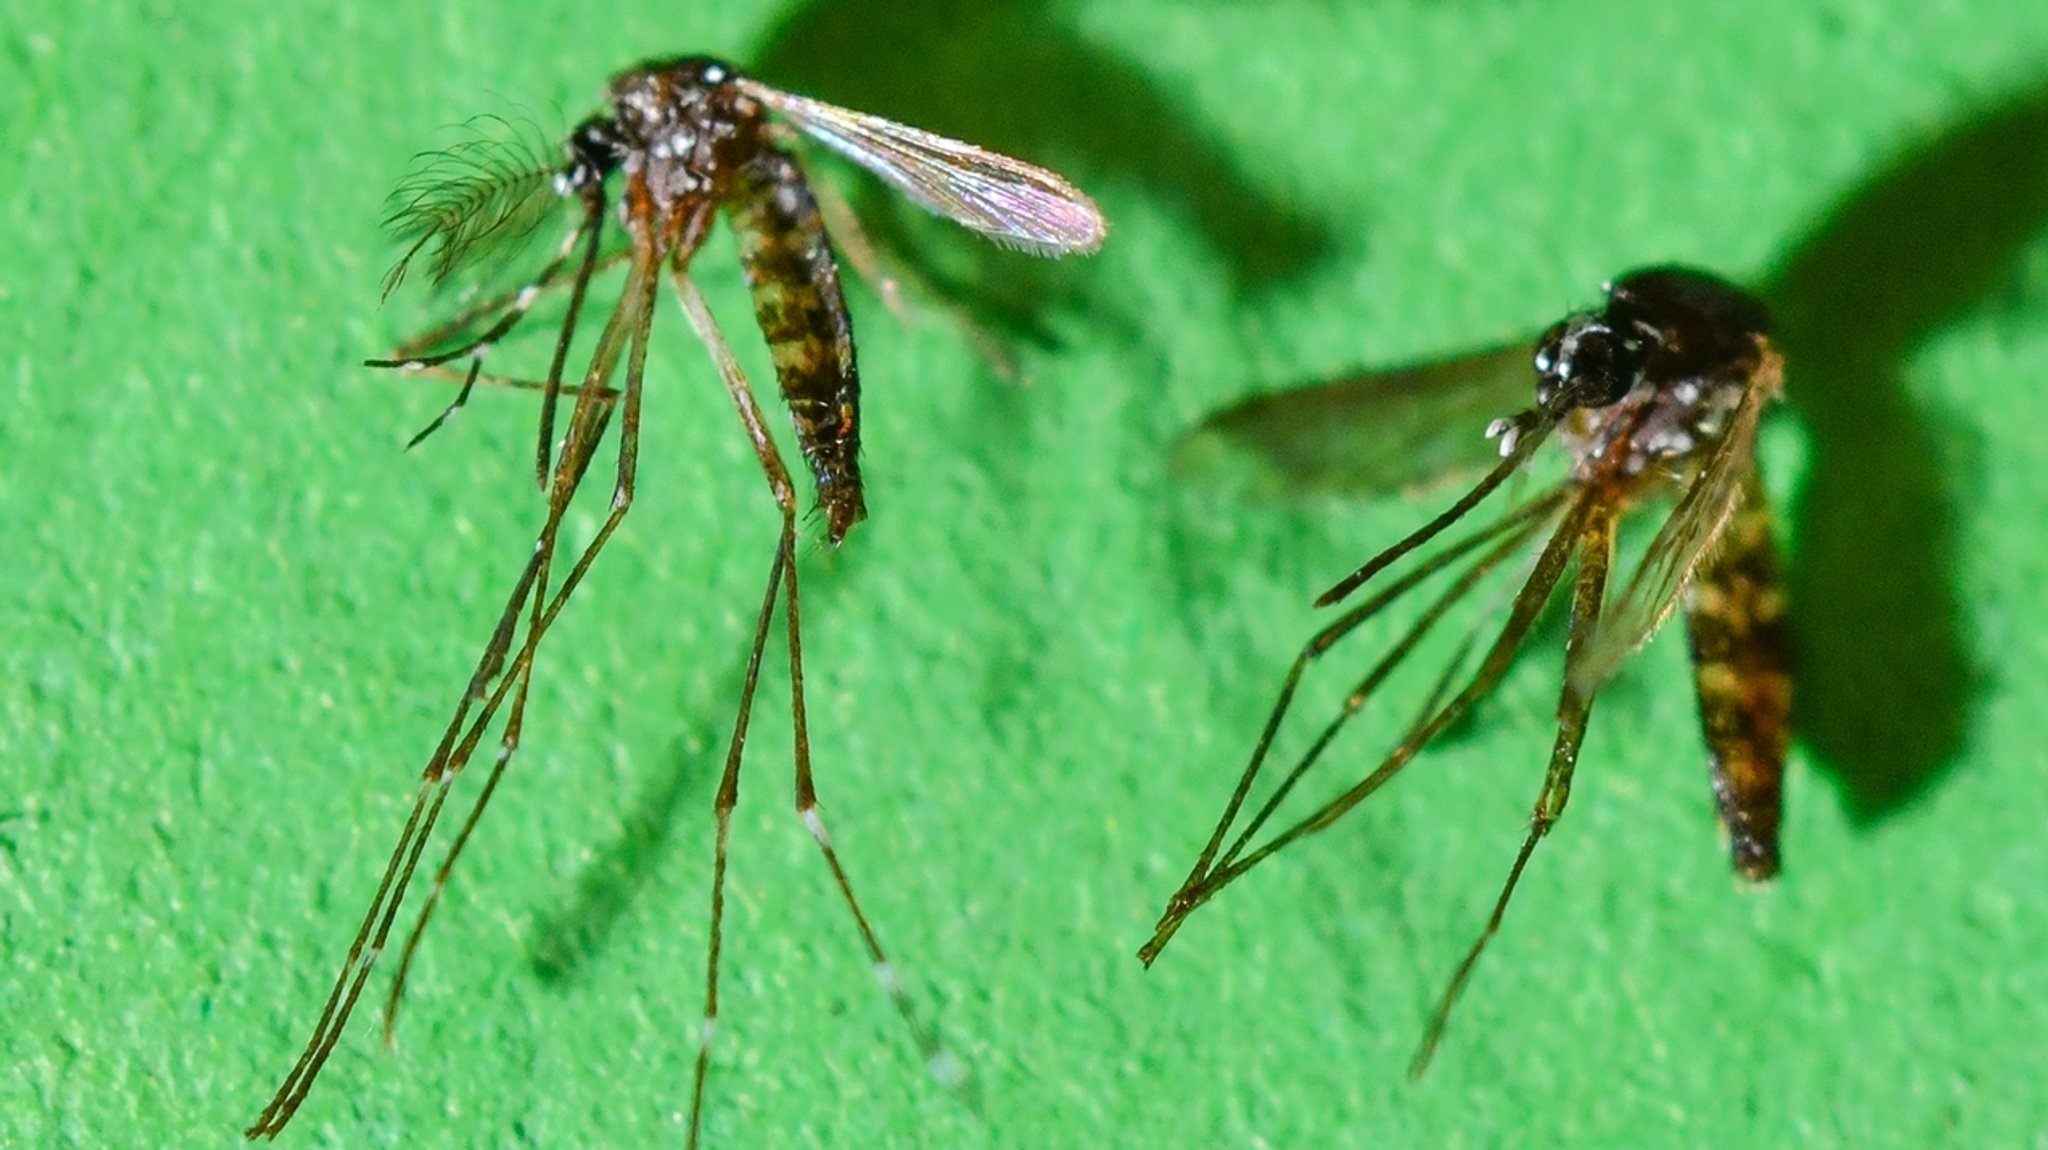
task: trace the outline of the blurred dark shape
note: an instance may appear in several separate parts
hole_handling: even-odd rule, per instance
[[[1844,197],[1782,261],[1761,292],[1771,304],[1787,363],[1787,397],[1808,429],[1812,465],[1792,508],[1794,550],[1789,590],[1797,643],[1795,728],[1821,768],[1835,778],[1852,819],[1866,823],[1892,813],[1925,791],[1952,763],[1966,740],[1971,699],[1981,681],[1954,586],[1957,503],[1970,486],[1957,465],[1961,433],[1952,420],[1909,392],[1903,373],[1915,350],[1944,328],[1988,307],[2013,277],[2021,252],[2048,224],[2048,90],[2035,90],[1972,117],[1908,152]]]

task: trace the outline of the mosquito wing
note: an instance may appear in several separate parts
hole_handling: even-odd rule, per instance
[[[1484,436],[1491,420],[1527,407],[1533,395],[1532,344],[1518,343],[1407,368],[1366,374],[1250,398],[1211,415],[1183,436],[1172,453],[1172,466],[1179,475],[1225,495],[1258,502],[1308,495],[1387,494],[1430,485],[1485,468],[1499,456],[1499,443]]]
[[[1763,405],[1776,395],[1779,369],[1772,353],[1731,414],[1725,432],[1652,542],[1621,594],[1603,617],[1600,628],[1570,659],[1570,678],[1579,691],[1589,693],[1611,678],[1622,662],[1654,634],[1678,605],[1679,596],[1714,547],[1742,499],[1755,465],[1755,439]]]
[[[1005,245],[1044,256],[1092,252],[1106,237],[1107,222],[1092,200],[1061,177],[1049,171],[979,147],[877,117],[788,93],[744,78],[740,89],[829,147],[875,173],[915,203]]]
[[[415,259],[424,259],[427,278],[438,287],[459,273],[493,259],[510,258],[557,209],[561,201],[553,182],[559,163],[547,158],[546,145],[524,137],[519,128],[492,116],[483,122],[505,130],[487,130],[444,151],[423,154],[419,167],[392,192],[385,223],[393,237],[408,248],[386,277],[383,289],[387,295],[403,281]]]

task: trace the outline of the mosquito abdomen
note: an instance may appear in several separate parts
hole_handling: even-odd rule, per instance
[[[1720,545],[1700,570],[1687,594],[1686,611],[1702,724],[1709,751],[1718,812],[1727,833],[1733,865],[1741,878],[1766,881],[1778,872],[1783,777],[1789,730],[1792,685],[1777,552],[1771,535],[1771,514],[1754,469],[1745,478],[1744,497],[1724,530]]]
[[[733,184],[729,212],[760,326],[769,345],[781,389],[806,460],[816,480],[818,504],[826,516],[828,539],[835,544],[866,514],[857,457],[859,445],[858,378],[852,334],[835,260],[816,201],[793,157],[769,146],[744,165]]]

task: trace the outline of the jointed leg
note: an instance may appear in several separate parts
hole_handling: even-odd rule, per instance
[[[736,806],[743,749],[776,596],[786,586],[786,625],[791,661],[797,811],[819,846],[854,919],[878,979],[908,1026],[934,1074],[950,1085],[957,1085],[965,1073],[919,1020],[851,887],[818,807],[811,770],[801,662],[799,601],[795,563],[798,519],[795,488],[769,432],[762,409],[700,293],[679,266],[674,278],[677,293],[694,329],[711,354],[759,460],[780,513],[781,526],[752,643],[734,732],[714,807],[716,826],[706,978],[706,1005],[693,1076],[689,1145],[694,1150],[700,1140],[711,1046],[717,1023],[725,876],[727,872],[731,815]]]
[[[636,277],[620,307],[625,319],[608,325],[572,412],[570,429],[552,486],[549,515],[536,553],[540,563],[524,645],[490,702],[473,723],[464,746],[474,747],[488,727],[508,684],[513,684],[512,706],[492,769],[439,869],[401,954],[399,969],[387,998],[384,1032],[388,1043],[416,949],[452,871],[519,744],[537,647],[552,623],[630,508],[637,460],[638,422],[646,349],[657,277],[651,266]],[[596,453],[615,405],[607,383],[621,338],[626,344],[625,398],[617,476],[610,513],[551,599],[546,589],[559,526]]]
[[[1306,643],[1292,665],[1252,755],[1223,814],[1190,874],[1170,901],[1153,937],[1138,954],[1149,966],[1188,915],[1229,880],[1214,880],[1217,870],[1241,874],[1237,860],[1345,724],[1363,708],[1387,677],[1405,661],[1433,626],[1485,576],[1518,551],[1556,509],[1564,493],[1559,489],[1533,500],[1493,524],[1448,547],[1329,624]],[[1419,584],[1458,563],[1476,549],[1492,545],[1431,603],[1400,639],[1356,684],[1341,708],[1227,848],[1223,844],[1266,761],[1306,670],[1352,631]],[[1420,747],[1423,724],[1417,723],[1404,742]]]
[[[1557,730],[1551,760],[1531,814],[1530,827],[1483,930],[1471,946],[1445,988],[1410,1066],[1410,1077],[1418,1078],[1424,1073],[1442,1037],[1451,1012],[1487,944],[1498,931],[1518,882],[1536,847],[1565,810],[1578,754],[1595,696],[1581,693],[1568,674],[1559,702]],[[1594,635],[1600,619],[1612,556],[1617,506],[1603,505],[1590,510],[1581,535],[1568,650],[1579,650]]]
[[[580,392],[567,448],[555,477],[547,521],[439,746],[425,769],[414,807],[307,1047],[264,1111],[246,1132],[249,1137],[275,1136],[296,1112],[334,1046],[389,935],[392,923],[452,784],[469,761],[507,692],[517,685],[522,703],[533,654],[540,639],[630,502],[630,476],[639,392],[639,378],[655,270],[651,255],[641,262],[621,306],[607,325]],[[613,405],[606,383],[628,341],[634,348],[625,394],[628,432],[621,443],[622,494],[614,498],[614,514],[583,554],[563,588],[549,601],[546,595],[547,576],[562,519],[606,427]],[[502,674],[521,614],[531,610],[528,634],[510,674]],[[509,727],[494,774],[501,770],[516,741],[517,719]],[[472,826],[496,784],[494,777],[467,821]],[[468,715],[481,702],[481,711],[472,725]]]
[[[1140,951],[1141,957],[1155,956],[1189,914],[1234,880],[1297,839],[1327,827],[1393,778],[1412,758],[1496,686],[1506,672],[1560,578],[1572,552],[1586,509],[1582,501],[1570,505],[1516,599],[1501,631],[1464,688],[1426,722],[1415,727],[1364,779],[1249,853],[1213,867],[1197,883],[1178,892],[1163,915],[1152,939]]]

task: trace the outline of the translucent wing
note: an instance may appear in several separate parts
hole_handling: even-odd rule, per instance
[[[881,177],[917,204],[1007,246],[1046,256],[1094,251],[1104,241],[1108,224],[1089,197],[1050,171],[962,142],[887,120],[777,90],[742,78],[740,88],[821,142]]]
[[[388,274],[383,287],[387,295],[402,282],[416,258],[424,260],[428,280],[437,285],[488,260],[512,257],[561,203],[553,184],[558,163],[547,158],[547,145],[523,137],[509,122],[493,117],[483,122],[505,130],[486,132],[441,152],[426,154],[420,166],[393,191],[385,222],[393,237],[408,248]]]
[[[1432,484],[1487,467],[1499,457],[1499,443],[1483,434],[1491,421],[1528,406],[1534,395],[1533,345],[1520,342],[1418,366],[1366,374],[1250,398],[1209,416],[1182,437],[1171,455],[1175,473],[1226,496],[1263,502],[1307,495],[1386,494]]]
[[[1587,694],[1612,677],[1622,662],[1654,634],[1676,607],[1679,596],[1719,538],[1741,500],[1747,478],[1755,467],[1755,437],[1763,405],[1777,394],[1781,368],[1772,352],[1729,418],[1727,428],[1693,482],[1657,534],[1621,594],[1602,619],[1601,625],[1584,647],[1573,653],[1569,674],[1576,689]]]

